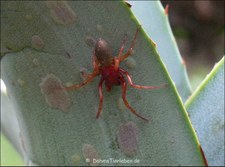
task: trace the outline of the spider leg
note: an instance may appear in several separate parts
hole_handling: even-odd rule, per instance
[[[98,61],[95,55],[95,51],[94,49],[92,59],[92,63],[93,69],[97,71],[98,69],[97,70],[99,62]],[[85,70],[85,68],[83,71],[83,67],[80,71],[82,72],[82,76],[83,78],[87,78],[88,76],[88,75]]]
[[[98,90],[99,88],[99,106],[98,111],[96,115],[96,119],[98,119],[102,110],[103,99],[102,86],[104,80],[102,77],[99,83]]]
[[[99,73],[99,69],[98,62],[96,58],[94,52],[93,55],[92,62],[94,70],[93,71],[91,74],[82,74],[84,75],[86,79],[82,82],[80,84],[74,85],[68,87],[64,87],[64,89],[68,91],[68,90],[72,90],[80,88],[93,80]]]
[[[136,30],[135,34],[130,47],[127,52],[123,55],[118,54],[120,55],[118,57],[120,60],[120,62],[127,58],[129,56],[130,56],[135,44],[136,39],[139,31],[141,27],[140,25]]]
[[[68,91],[68,90],[72,90],[81,88],[81,87],[86,85],[88,83],[92,81],[98,74],[97,75],[94,71],[92,74],[89,74],[87,75],[87,79],[79,84],[66,87],[63,88]]]
[[[122,75],[121,74],[120,78],[122,89],[122,98],[124,102],[124,103],[129,110],[135,115],[140,118],[148,122],[149,120],[143,117],[139,114],[131,107],[126,98],[127,83],[126,82]]]
[[[98,68],[98,65],[99,63],[95,55],[95,49],[93,52],[92,60],[92,64],[94,69]]]
[[[128,51],[123,55],[122,54],[122,53],[124,49],[125,44],[127,41],[127,34],[125,35],[120,48],[118,56],[114,58],[115,69],[116,71],[119,67],[120,62],[127,58],[129,56],[130,56],[135,44],[136,39],[141,26],[139,26],[136,30],[136,32],[131,44],[131,45]]]
[[[124,49],[125,44],[127,41],[127,34],[125,34],[125,35],[122,42],[119,52],[118,57],[117,55],[114,59],[114,63],[115,65],[114,66],[115,70],[118,70],[120,62],[120,59],[122,55],[122,53]]]
[[[124,70],[121,68],[120,67],[119,71],[124,74],[125,74],[128,80],[128,81],[132,87],[139,89],[158,89],[163,88],[167,86],[167,84],[163,84],[156,86],[143,86],[134,84],[131,78],[131,77],[128,72]]]
[[[120,48],[118,56],[120,58],[122,55],[122,53],[124,49],[125,44],[126,44],[128,36],[127,38],[127,34],[125,34]]]

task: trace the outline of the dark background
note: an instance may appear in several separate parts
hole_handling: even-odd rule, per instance
[[[217,62],[223,57],[224,53],[224,11],[225,5],[224,1],[218,1],[214,0],[210,1],[205,0],[189,1],[181,1],[161,0],[164,7],[168,4],[169,6],[169,19],[171,27],[175,37],[182,57],[186,63],[188,73],[193,89],[200,83],[211,70],[216,62]]]

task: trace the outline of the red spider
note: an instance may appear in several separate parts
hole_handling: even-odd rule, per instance
[[[127,35],[125,35],[120,48],[119,53],[117,57],[113,57],[111,53],[111,49],[106,41],[100,38],[96,41],[95,47],[93,55],[93,59],[92,61],[94,69],[92,73],[87,75],[86,79],[81,83],[77,85],[73,85],[68,87],[65,87],[65,90],[70,90],[77,89],[85,85],[93,80],[97,75],[101,74],[101,78],[98,86],[100,99],[99,102],[99,106],[98,111],[95,118],[99,118],[102,108],[103,101],[102,86],[103,82],[105,82],[106,89],[109,93],[110,92],[112,87],[121,85],[122,89],[122,98],[127,108],[134,114],[138,117],[146,121],[148,121],[149,120],[143,117],[139,114],[131,107],[126,98],[126,94],[127,86],[126,80],[124,79],[124,75],[126,76],[130,85],[135,88],[140,89],[156,89],[165,87],[166,83],[158,86],[145,86],[135,85],[132,81],[131,77],[128,72],[123,69],[119,67],[119,64],[129,56],[130,56],[134,46],[140,27],[138,27],[129,49],[124,55],[122,55],[123,49],[124,51],[124,46],[127,40]]]

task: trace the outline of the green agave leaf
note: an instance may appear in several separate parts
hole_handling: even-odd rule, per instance
[[[224,166],[224,56],[220,61],[220,62],[216,64],[212,71],[210,73],[200,85],[187,102],[186,105],[192,123],[197,132],[198,137],[202,147],[205,153],[206,158],[210,166]]]
[[[183,101],[185,101],[189,97],[191,93],[191,89],[185,66],[181,57],[174,37],[169,24],[168,17],[164,9],[159,1],[127,1],[132,5],[131,9],[135,16],[140,22],[143,28],[149,37],[156,43],[158,52],[166,66],[171,77],[175,83],[177,89]]]
[[[138,24],[125,2],[115,1],[80,1],[58,2],[30,1],[24,2],[6,1],[1,3],[4,11],[1,16],[2,24],[2,33],[3,57],[1,61],[2,73],[2,78],[6,85],[10,100],[18,119],[25,152],[30,159],[25,163],[39,165],[122,165],[205,165],[201,154],[197,140],[181,101],[162,63],[153,43],[149,40],[145,33],[141,30],[137,38],[134,55],[120,66],[128,70],[136,84],[145,85],[158,85],[164,83],[168,84],[167,88],[156,90],[138,90],[128,87],[127,98],[131,105],[142,115],[150,119],[149,124],[135,116],[121,104],[121,87],[115,87],[109,94],[104,87],[103,92],[104,97],[103,112],[97,121],[95,116],[99,100],[97,85],[99,81],[99,76],[93,82],[79,90],[69,92],[61,91],[54,91],[54,87],[61,87],[65,85],[77,84],[82,81],[80,74],[85,68],[88,72],[92,71],[91,59],[94,41],[100,37],[108,41],[113,50],[113,54],[117,56],[124,33],[128,35],[128,43],[125,50],[127,50],[136,30]]]

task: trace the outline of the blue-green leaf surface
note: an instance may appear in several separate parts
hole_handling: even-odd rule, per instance
[[[103,112],[96,121],[95,115],[99,104],[98,85],[100,77],[96,77],[93,82],[78,90],[66,92],[61,89],[55,90],[54,88],[82,82],[81,71],[85,69],[89,72],[93,71],[91,62],[94,42],[98,38],[102,38],[109,42],[112,49],[113,55],[117,55],[123,38],[126,33],[128,37],[125,52],[128,48],[139,24],[131,13],[129,8],[124,2],[116,1],[27,1],[3,1],[2,6],[5,12],[1,15],[2,45],[5,49],[1,60],[2,78],[6,84],[10,102],[17,116],[26,154],[29,159],[25,164],[54,165],[110,165],[114,166],[125,165],[129,166],[141,165],[191,165],[200,166],[204,164],[197,140],[181,101],[171,80],[153,44],[142,29],[137,37],[134,54],[130,57],[130,61],[121,63],[121,67],[129,71],[132,76],[134,83],[142,85],[157,85],[167,83],[167,88],[155,90],[139,90],[128,87],[127,94],[127,99],[133,107],[142,115],[150,120],[149,124],[135,116],[121,104],[121,86],[115,86],[109,94],[103,86],[104,99],[103,104]]]
[[[191,93],[191,89],[185,66],[182,59],[179,51],[174,37],[170,27],[168,19],[168,15],[165,13],[164,9],[159,1],[127,1],[132,5],[131,9],[135,16],[139,21],[145,31],[152,40],[156,43],[158,52],[166,66],[170,75],[173,80],[180,95],[184,102],[189,97]]]
[[[224,166],[224,56],[220,61],[220,62],[216,64],[212,71],[210,73],[186,103],[187,109],[192,123],[196,131],[199,138],[200,143],[205,153],[206,158],[210,166]]]

